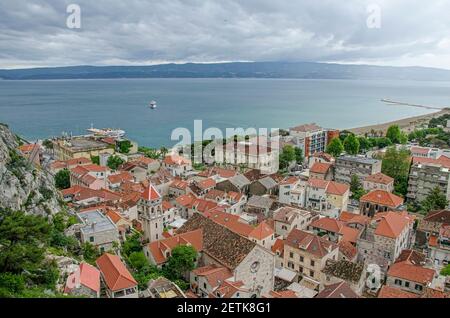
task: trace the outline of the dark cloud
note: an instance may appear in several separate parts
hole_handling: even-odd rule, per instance
[[[265,61],[269,60],[310,61],[335,61],[347,63],[367,63],[391,65],[418,65],[450,68],[450,0],[436,0],[431,4],[421,0],[358,0],[348,1],[322,0],[155,0],[122,0],[70,1],[52,0],[42,1],[2,0],[0,7],[0,68],[88,64],[94,65],[145,64],[168,62]],[[66,8],[71,2],[81,6],[82,27],[78,30],[72,30],[66,27]],[[368,16],[367,7],[371,4],[378,4],[381,10],[381,29],[369,29],[366,24]]]

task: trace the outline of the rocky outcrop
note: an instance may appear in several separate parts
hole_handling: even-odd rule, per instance
[[[15,210],[22,210],[27,213],[38,215],[51,215],[61,211],[62,207],[58,198],[58,192],[54,185],[53,177],[46,171],[36,167],[20,154],[17,148],[19,146],[18,139],[9,129],[6,125],[0,124],[0,208]]]

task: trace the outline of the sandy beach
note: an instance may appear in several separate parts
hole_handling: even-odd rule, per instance
[[[450,114],[450,108],[445,108],[441,110],[429,114],[411,117],[385,123],[354,128],[346,129],[358,135],[363,135],[372,131],[380,132],[381,131],[385,134],[389,126],[396,124],[405,132],[410,132],[420,127],[428,122],[433,118],[439,117],[445,114]]]

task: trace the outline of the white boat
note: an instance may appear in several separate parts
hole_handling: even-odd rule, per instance
[[[90,128],[86,130],[97,136],[111,137],[116,138],[120,138],[124,136],[125,135],[125,131],[120,129],[116,129],[108,128],[99,129],[95,128],[91,125],[91,128]]]
[[[156,101],[152,100],[149,105],[150,108],[152,109],[156,109],[157,105]]]

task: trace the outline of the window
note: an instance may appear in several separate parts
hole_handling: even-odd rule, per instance
[[[303,262],[304,261],[304,257],[302,256],[300,256],[300,262]]]
[[[90,242],[94,242],[94,238],[92,235],[90,238],[89,236],[89,240]]]
[[[315,261],[313,260],[310,261],[311,266],[315,266]]]
[[[406,281],[405,283],[405,287],[409,287],[410,285],[410,283]]]
[[[415,285],[415,290],[422,291],[423,290],[423,286],[418,284]]]
[[[303,267],[300,266],[299,268],[299,272],[302,273],[303,273]]]
[[[206,290],[207,287],[206,282],[205,284],[204,282],[203,286]]]
[[[290,252],[290,258],[293,258],[293,252]]]
[[[396,285],[400,285],[401,287],[402,281],[398,279],[395,279],[394,285],[395,284]]]
[[[314,278],[314,276],[315,272],[311,270],[310,271],[310,276]]]

